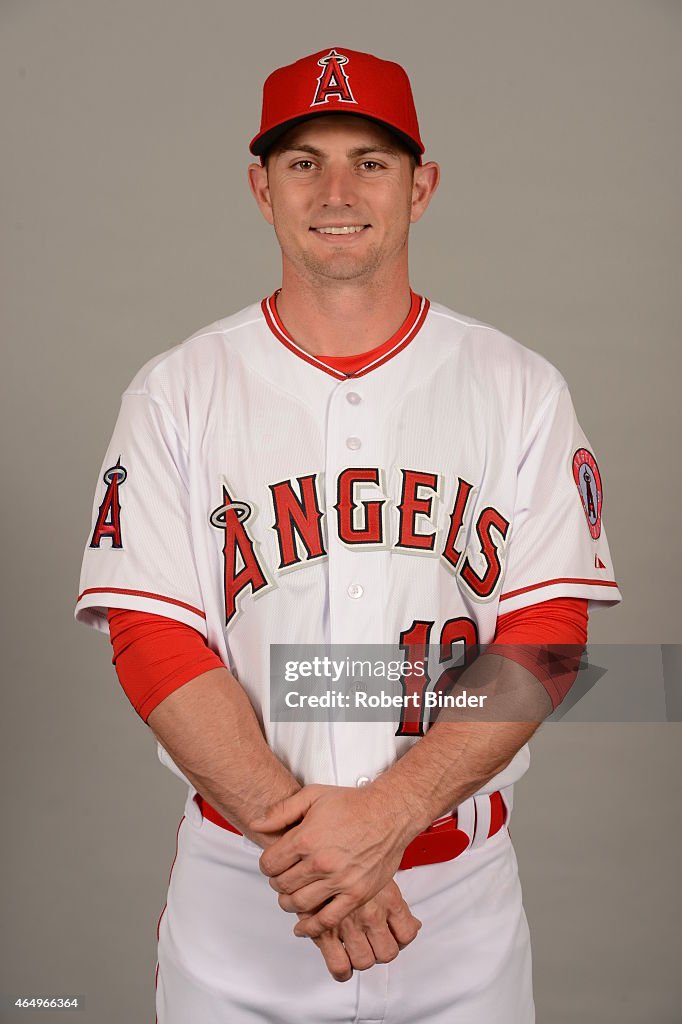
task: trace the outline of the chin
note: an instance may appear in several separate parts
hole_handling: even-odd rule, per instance
[[[366,252],[361,258],[358,254],[346,253],[330,254],[330,258],[324,259],[306,253],[303,257],[303,263],[307,270],[318,276],[330,279],[347,280],[368,276],[374,273],[380,265],[381,261],[376,253],[369,256]]]

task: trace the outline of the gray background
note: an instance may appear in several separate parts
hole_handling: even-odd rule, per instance
[[[278,285],[279,251],[246,190],[247,143],[258,127],[261,81],[271,69],[331,44],[369,50],[404,63],[411,75],[428,157],[442,162],[443,184],[412,242],[412,287],[464,313],[492,323],[549,358],[569,381],[580,420],[599,457],[605,485],[605,519],[624,604],[592,615],[589,634],[595,642],[679,643],[680,144],[682,5],[674,0],[397,0],[240,4],[206,0],[4,0],[0,6],[3,341],[2,403],[3,557],[3,922],[0,992],[85,994],[88,1009],[56,1018],[96,1023],[153,1021],[156,922],[163,903],[185,789],[156,761],[151,734],[132,711],[116,680],[107,639],[74,625],[72,615],[96,478],[124,388],[142,363],[200,327],[266,295]],[[533,937],[538,1021],[669,1024],[682,1021],[679,961],[680,725],[546,725],[532,742],[534,763],[517,790],[513,829]],[[52,1014],[4,1013],[2,1020],[54,1019]]]

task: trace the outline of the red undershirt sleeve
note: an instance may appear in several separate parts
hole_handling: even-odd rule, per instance
[[[588,599],[564,597],[526,606],[498,617],[494,640],[486,649],[486,653],[497,653],[518,662],[534,674],[548,692],[554,709],[562,702],[576,678],[582,653],[587,640]]]
[[[153,709],[172,692],[199,675],[214,668],[224,667],[223,662],[207,645],[201,633],[185,623],[152,613],[109,608],[108,615],[110,637],[113,649],[112,660],[122,687],[135,710],[145,722]]]
[[[109,608],[108,618],[113,654],[112,660],[122,687],[135,710],[145,722],[153,709],[172,692],[199,675],[214,668],[224,667],[222,661],[208,646],[200,632],[181,622],[151,613]],[[499,617],[493,643],[486,648],[489,653],[499,653],[520,663],[535,675],[549,693],[554,709],[564,699],[577,674],[582,649],[587,639],[587,599],[558,598],[509,612]]]

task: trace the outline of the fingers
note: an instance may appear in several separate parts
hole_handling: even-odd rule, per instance
[[[344,920],[339,928],[338,933],[353,968],[357,970],[363,971],[368,969],[378,962],[378,958],[368,935],[354,922],[353,915],[349,915]],[[388,949],[390,942],[386,941],[383,945],[379,942],[379,947],[383,950]],[[386,928],[387,940],[392,939]],[[395,954],[397,956],[398,950],[396,945]]]
[[[301,860],[301,854],[296,848],[296,829],[287,832],[272,845],[266,849],[259,859],[259,866],[262,873],[271,877],[280,875],[293,868]],[[266,832],[260,828],[255,831]]]
[[[400,949],[410,944],[416,937],[422,924],[410,911],[397,886],[390,883],[371,900],[359,908],[350,916],[365,933],[375,953],[377,961],[388,962],[396,957]]]
[[[358,970],[366,970],[376,963],[389,963],[398,956],[399,947],[388,927],[384,916],[382,923],[380,912],[374,925],[361,925],[358,912],[345,918],[338,930],[352,964]]]
[[[411,943],[416,937],[422,925],[421,921],[412,914],[409,907],[398,891],[398,900],[390,899],[386,911],[387,922],[397,942],[401,948]]]
[[[349,980],[353,970],[366,971],[378,962],[388,963],[398,955],[399,948],[384,919],[383,925],[365,931],[354,919],[355,915],[351,914],[346,917],[339,928],[324,932],[320,937],[313,940],[323,954],[329,971],[338,981]]]
[[[325,931],[338,927],[345,917],[357,908],[358,902],[347,894],[340,894],[332,899],[317,913],[300,921],[295,927],[294,932],[299,937],[307,936],[313,938],[317,938]],[[280,906],[282,900],[289,901],[292,897],[279,896]],[[314,900],[310,901],[314,907],[321,902],[318,898],[316,905]]]
[[[299,848],[296,855],[301,858],[291,867],[282,872],[271,876],[270,885],[275,891],[285,894],[291,894],[300,891],[316,882],[323,883],[329,887],[328,895],[332,893],[331,882],[331,877],[339,867],[333,857],[321,855],[303,856]],[[260,857],[268,864],[272,859]]]
[[[327,932],[313,940],[315,944],[320,950],[324,958],[328,971],[336,981],[342,982],[350,980],[354,976],[350,958],[339,937],[335,932]]]
[[[347,914],[338,926],[325,930],[312,938],[322,953],[330,973],[338,981],[348,981],[355,970],[365,971],[378,963],[389,963],[397,957],[401,949],[413,941],[421,927],[421,923],[411,912],[396,884],[391,882],[367,903]],[[294,934],[306,934],[305,928],[315,915],[301,913]],[[325,908],[317,907],[318,915]]]
[[[280,830],[296,822],[304,816],[314,801],[315,795],[312,791],[313,787],[305,787],[289,797],[276,803],[269,808],[266,814],[249,823],[249,828],[256,832],[267,832]]]
[[[278,899],[281,909],[288,912],[303,913],[310,913],[326,904],[333,895],[327,882],[318,881],[310,884],[290,894],[281,892]],[[318,933],[308,933],[310,937],[314,937],[327,927],[334,927],[336,923],[326,922]],[[279,892],[277,884],[273,884],[274,880],[270,880],[270,886]],[[311,920],[307,917],[306,924]]]

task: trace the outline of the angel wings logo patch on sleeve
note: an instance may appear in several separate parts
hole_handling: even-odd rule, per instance
[[[581,498],[591,536],[595,540],[599,538],[601,531],[601,518],[603,495],[601,477],[597,463],[591,452],[583,447],[574,452],[572,468],[574,480]]]

